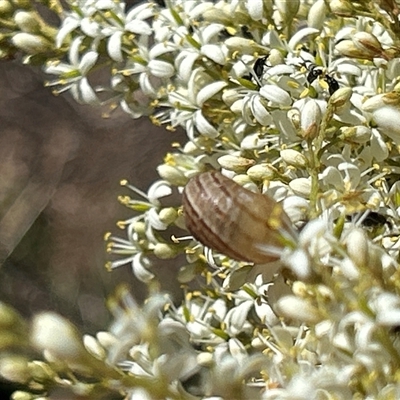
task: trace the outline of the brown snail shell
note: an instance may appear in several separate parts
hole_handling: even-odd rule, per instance
[[[188,230],[200,243],[229,257],[236,260],[258,263],[265,263],[278,259],[278,254],[266,251],[267,247],[282,249],[283,245],[282,231],[292,232],[290,220],[283,210],[282,206],[269,196],[247,190],[232,180],[224,176],[219,171],[209,171],[193,177],[186,186],[183,193],[183,206],[186,225]]]

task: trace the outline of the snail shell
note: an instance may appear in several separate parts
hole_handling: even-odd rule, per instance
[[[290,220],[283,210],[282,206],[269,196],[249,191],[217,171],[209,171],[193,177],[186,186],[183,193],[183,206],[186,226],[189,231],[200,243],[229,257],[236,260],[258,263],[265,263],[278,259],[276,252],[272,253],[267,251],[267,247],[283,249],[283,231],[292,232]]]

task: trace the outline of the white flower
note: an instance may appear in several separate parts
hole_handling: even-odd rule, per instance
[[[56,90],[59,93],[69,90],[77,102],[87,104],[98,105],[100,102],[95,92],[89,83],[87,76],[96,63],[99,55],[94,51],[88,51],[80,58],[79,48],[84,38],[83,35],[74,40],[70,48],[69,55],[70,64],[55,62],[49,62],[46,67],[45,71],[50,74],[58,75],[60,79],[46,83],[49,86],[58,86],[61,88]]]

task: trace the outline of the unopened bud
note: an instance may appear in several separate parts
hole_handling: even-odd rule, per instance
[[[13,392],[10,399],[13,400],[30,400],[37,399],[37,395],[32,395],[31,393],[20,391],[17,391]]]
[[[239,37],[235,36],[237,37],[232,37],[225,40],[225,44],[230,50],[234,52],[237,51],[242,54],[253,54],[260,51],[265,52],[268,50],[262,46],[259,45],[253,40],[248,39]]]
[[[328,11],[328,9],[326,5],[324,0],[317,0],[311,7],[309,11],[307,19],[308,23],[308,26],[313,27],[311,28],[321,29],[325,21]]]
[[[36,361],[38,360],[27,363],[32,377],[35,381],[36,382],[44,384],[47,382],[49,382],[53,381],[56,377],[56,372],[46,363],[42,361]]]
[[[221,166],[221,167],[230,171],[233,171],[237,173],[245,172],[246,170],[255,164],[255,160],[249,159],[243,157],[231,155],[225,155],[218,158],[218,162]]]
[[[224,90],[222,95],[222,99],[227,106],[229,107],[233,105],[240,97],[240,95],[237,90],[233,89],[226,89],[228,90]]]
[[[26,358],[19,356],[8,356],[10,357],[5,356],[0,359],[0,375],[4,378],[10,381],[18,383],[26,383],[30,379],[30,375],[28,365]]]
[[[273,66],[280,65],[284,64],[285,61],[283,56],[281,52],[278,50],[274,48],[272,48],[270,52],[270,54],[268,58],[268,62]]]
[[[161,165],[156,168],[158,172],[161,177],[170,183],[175,186],[183,186],[188,182],[188,178],[177,168],[166,164]]]
[[[264,163],[262,164],[254,165],[247,170],[247,174],[253,181],[257,182],[261,182],[265,180],[273,180],[276,175],[276,171],[274,167],[273,166],[269,164]]]
[[[353,16],[354,12],[354,9],[350,1],[344,0],[332,0],[330,1],[329,2],[329,7],[332,13],[333,13],[339,16],[345,16],[343,17],[349,16]]]
[[[155,256],[161,259],[169,259],[173,258],[177,255],[177,251],[176,248],[165,243],[157,243],[154,247],[153,251]]]
[[[280,155],[285,162],[289,165],[295,166],[295,167],[299,168],[303,168],[307,166],[307,160],[305,156],[299,152],[295,150],[291,149],[283,149],[285,150],[281,150]]]
[[[369,249],[367,237],[364,231],[360,229],[353,228],[349,233],[346,239],[346,244],[347,252],[352,261],[360,268],[365,268],[368,266],[369,254]]]
[[[313,324],[320,320],[320,316],[317,308],[311,305],[307,300],[303,299],[297,297],[292,295],[288,295],[279,299],[276,304],[274,308],[277,313],[287,318]]]
[[[383,51],[377,52],[370,50],[366,48],[362,48],[359,40],[356,45],[352,40],[346,39],[341,41],[340,41],[335,45],[335,49],[342,55],[352,58],[358,58],[368,60],[372,60],[377,57],[382,57],[387,59],[387,55]]]
[[[13,6],[12,5],[9,1],[5,0],[0,0],[0,16],[5,16],[11,14],[13,10]]]
[[[340,128],[340,137],[344,140],[349,140],[356,143],[364,143],[368,141],[371,137],[371,129],[365,126],[357,126],[353,127],[344,127]]]
[[[14,18],[15,22],[18,26],[23,32],[35,34],[41,32],[41,27],[42,23],[40,16],[36,12],[30,11],[19,11],[15,13]]]
[[[74,326],[69,321],[57,314],[52,312],[44,312],[35,316],[33,320],[32,327],[31,340],[34,346],[39,350],[44,351],[48,351],[58,359],[65,361],[72,361],[79,360],[86,352],[81,341],[78,333]]]
[[[52,49],[52,45],[47,40],[40,36],[28,33],[22,32],[14,35],[11,40],[15,47],[29,54],[37,54],[44,53]]]
[[[167,225],[169,225],[175,221],[178,216],[178,214],[174,207],[167,207],[169,208],[165,208],[161,209],[158,215],[161,222]]]
[[[292,190],[294,194],[298,195],[305,198],[309,198],[311,191],[311,183],[309,179],[307,178],[297,178],[293,180],[289,183],[290,190],[291,189]]]
[[[340,88],[333,93],[329,100],[329,104],[330,104],[334,107],[335,111],[336,112],[340,112],[344,105],[346,105],[350,99],[352,95],[352,89],[348,87],[343,87],[345,88]]]
[[[303,138],[310,139],[314,139],[318,134],[319,127],[322,117],[321,109],[316,101],[312,99],[309,99],[301,111],[301,124],[300,122],[301,130],[301,134]]]
[[[366,32],[357,32],[352,38],[354,44],[358,49],[362,51],[370,54],[372,58],[378,57],[382,57],[384,51],[379,41],[373,34]]]

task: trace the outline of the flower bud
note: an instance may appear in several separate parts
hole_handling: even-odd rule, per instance
[[[14,330],[21,330],[21,326],[23,326],[24,322],[21,316],[13,309],[9,306],[1,302],[0,303],[0,329],[9,331]]]
[[[174,258],[177,254],[177,252],[176,248],[165,243],[157,243],[154,247],[153,252],[155,256],[161,259],[169,259]]]
[[[11,3],[9,1],[5,0],[0,0],[0,16],[6,16],[12,13],[13,9],[13,7]]]
[[[248,39],[239,37],[235,36],[237,37],[232,37],[225,40],[225,45],[233,52],[237,51],[242,54],[253,54],[256,52],[258,52],[262,51],[264,53],[268,50],[262,46],[258,45],[255,41]]]
[[[29,54],[37,54],[46,52],[52,49],[52,45],[47,40],[40,36],[28,33],[22,32],[14,35],[11,40],[15,47]]]
[[[276,304],[274,308],[277,313],[287,318],[313,324],[320,320],[320,316],[317,308],[313,306],[307,301],[292,295],[288,295],[279,299]]]
[[[28,33],[32,33],[32,34],[41,32],[41,23],[42,23],[41,19],[37,13],[30,11],[31,12],[25,11],[19,11],[15,13],[14,18],[15,22],[22,31]]]
[[[31,377],[29,372],[28,363],[25,357],[19,356],[5,356],[0,359],[0,375],[4,378],[10,381],[18,383],[26,383]]]
[[[165,164],[163,164],[157,167],[158,174],[161,176],[160,177],[164,179],[170,183],[175,186],[183,186],[187,183],[188,179],[178,168]]]
[[[36,382],[45,384],[44,383],[52,381],[56,378],[56,372],[46,363],[42,361],[36,361],[38,360],[27,363],[32,377],[35,381]]]
[[[30,400],[37,399],[37,396],[27,392],[19,391],[15,391],[11,396],[11,400]]]
[[[231,155],[225,155],[218,158],[218,162],[221,166],[221,167],[230,171],[233,171],[237,173],[245,172],[247,169],[255,164],[255,160],[249,159],[243,157]]]
[[[373,34],[366,32],[357,32],[352,38],[353,42],[357,49],[363,52],[370,54],[372,58],[384,56],[384,51],[379,41]]]
[[[354,228],[349,232],[346,238],[346,244],[347,252],[352,261],[360,268],[366,268],[368,265],[369,254],[369,249],[367,237],[364,231],[360,229]]]
[[[308,26],[313,28],[320,29],[321,29],[326,18],[328,10],[324,0],[317,0],[311,7],[309,11],[307,19],[308,23]]]
[[[227,106],[229,107],[233,105],[236,101],[240,99],[240,95],[237,90],[233,89],[227,89],[223,91],[222,95],[222,99]]]
[[[349,140],[349,141],[362,144],[362,143],[366,143],[371,137],[371,133],[372,135],[371,129],[365,126],[355,126],[347,127],[348,126],[340,128],[340,137],[344,140]]]
[[[318,134],[319,127],[322,117],[321,109],[316,101],[312,99],[309,99],[301,111],[301,124],[300,122],[301,130],[301,136],[306,139],[314,139]]]
[[[146,226],[145,222],[141,221],[135,221],[133,225],[133,230],[139,235],[144,235],[146,231]]]
[[[347,104],[350,99],[352,95],[352,89],[348,87],[343,87],[345,88],[340,88],[334,92],[331,96],[329,100],[329,104],[333,105],[334,109],[335,107],[335,112],[340,112],[340,111],[346,103]]]
[[[270,52],[270,54],[268,58],[268,61],[272,66],[281,65],[285,63],[284,57],[283,57],[281,52],[278,50],[274,48],[272,48]]]
[[[347,40],[342,40],[338,42],[335,46],[335,48],[341,55],[346,56],[352,58],[358,58],[362,59],[371,60],[376,57],[382,57],[387,58],[382,52],[378,54],[372,51],[368,51],[367,49],[361,49],[360,43],[358,43],[359,48],[352,40],[346,39]]]
[[[294,194],[298,195],[305,198],[309,198],[311,191],[311,184],[309,179],[307,178],[297,178],[293,180],[289,183],[290,190],[291,189],[292,190]]]
[[[251,167],[247,170],[247,174],[252,180],[256,182],[260,182],[266,180],[273,180],[276,175],[276,171],[274,167],[269,164],[264,163],[256,165],[255,165]]]
[[[258,192],[257,185],[254,184],[254,183],[247,174],[236,174],[232,179],[232,180],[240,185],[245,188],[249,190],[254,192]]]
[[[295,167],[299,168],[303,168],[307,166],[307,160],[305,156],[299,152],[295,150],[291,149],[283,149],[285,150],[281,150],[280,155],[285,162],[289,165],[295,166]]]
[[[202,366],[205,367],[209,367],[213,366],[214,362],[212,353],[206,352],[202,352],[197,355],[197,363]]]
[[[169,208],[165,208],[161,209],[158,215],[161,222],[167,225],[169,225],[173,223],[176,219],[178,216],[178,214],[174,207],[167,207]]]
[[[79,360],[83,355],[87,354],[80,339],[78,332],[70,322],[59,315],[52,312],[43,312],[34,317],[32,325],[31,340],[33,345],[39,350],[49,352],[59,360],[68,361],[68,360],[75,361]]]
[[[332,13],[337,15],[346,17],[346,16],[350,17],[354,15],[354,9],[350,1],[344,0],[330,0],[329,3],[329,7]]]

